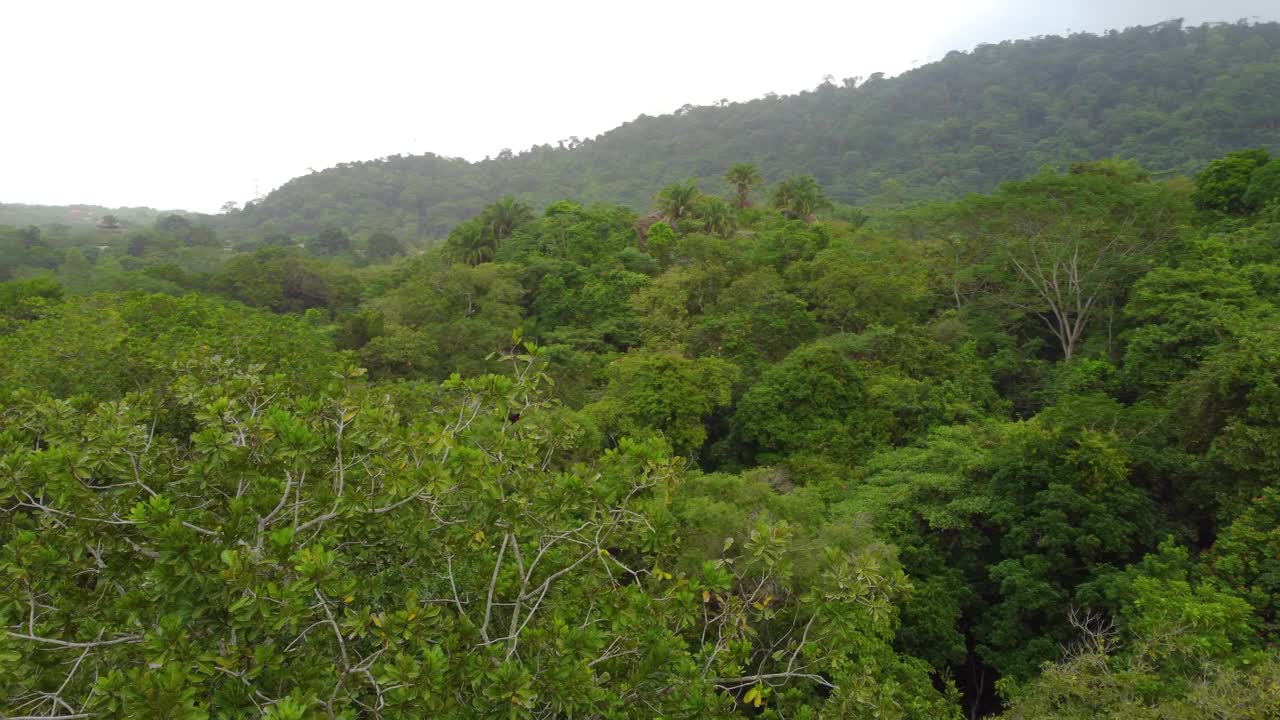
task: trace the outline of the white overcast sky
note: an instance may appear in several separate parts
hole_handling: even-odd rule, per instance
[[[563,138],[594,136],[638,115],[666,113],[683,105],[789,93],[816,86],[827,73],[839,78],[881,71],[893,75],[954,50],[1004,39],[1145,24],[1182,16],[1189,22],[1280,18],[1276,0],[1001,0],[809,1],[697,0],[498,2],[272,1],[0,0],[0,202],[136,206],[213,211],[225,200],[245,201],[313,168],[393,154],[430,152],[472,159]]]

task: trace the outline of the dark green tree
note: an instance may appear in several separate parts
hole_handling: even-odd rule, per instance
[[[403,253],[403,244],[391,234],[383,232],[376,232],[368,238],[366,249],[366,256],[373,261],[385,261]]]
[[[1230,153],[1212,162],[1196,176],[1196,188],[1193,199],[1199,209],[1231,214],[1242,214],[1250,208],[1244,197],[1249,189],[1254,172],[1269,162],[1269,155],[1265,149],[1258,148]]]

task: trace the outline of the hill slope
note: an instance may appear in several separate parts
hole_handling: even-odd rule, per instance
[[[1176,21],[1099,35],[1079,34],[985,45],[887,80],[878,74],[862,82],[851,79],[799,94],[710,107],[686,107],[669,116],[642,117],[573,147],[544,146],[475,163],[428,154],[345,164],[290,181],[239,216],[242,223],[265,232],[308,233],[330,224],[354,231],[389,230],[405,236],[437,237],[493,199],[508,193],[537,206],[565,196],[619,202],[643,209],[655,187],[688,176],[701,177],[709,190],[730,163],[757,162],[770,182],[797,171],[814,174],[833,199],[853,203],[923,199],[991,189],[1001,181],[1021,177],[1041,166],[1114,155],[1131,157],[1156,170],[1191,172],[1228,150],[1249,146],[1280,147],[1280,23],[1209,25],[1187,28]]]

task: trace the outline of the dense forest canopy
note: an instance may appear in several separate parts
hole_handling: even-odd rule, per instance
[[[92,230],[108,240],[89,258],[65,228],[0,228],[8,262],[0,289],[0,572],[0,696],[5,717],[203,718],[510,717],[1274,718],[1280,711],[1280,393],[1280,161],[1258,147],[1222,155],[1191,178],[1153,174],[1133,160],[1100,160],[1042,171],[984,194],[868,216],[828,200],[825,186],[803,174],[768,185],[763,167],[734,163],[721,198],[689,179],[656,190],[648,217],[618,205],[557,200],[540,212],[510,197],[456,226],[442,245],[410,256],[393,234],[353,238],[333,227],[304,242],[224,239],[200,222],[168,214],[144,230]]]
[[[348,232],[388,231],[406,238],[437,238],[499,197],[510,195],[537,208],[564,197],[644,208],[654,187],[692,176],[714,188],[730,164],[747,161],[757,164],[772,183],[794,173],[812,174],[835,201],[860,205],[955,197],[967,192],[987,192],[1003,181],[1021,178],[1046,165],[1062,168],[1073,162],[1111,156],[1135,158],[1152,171],[1191,173],[1229,150],[1258,145],[1280,150],[1280,23],[1186,26],[1174,21],[1099,35],[1083,33],[983,45],[894,77],[832,79],[798,95],[684,108],[660,117],[641,117],[595,138],[575,138],[473,163],[429,154],[348,163],[295,179],[247,208],[238,221],[268,233],[314,233],[331,224]]]
[[[850,172],[896,172],[863,194],[816,131],[775,147],[777,156],[635,155],[612,171],[624,203],[599,201],[606,186],[565,186],[538,165],[601,157],[612,140],[473,165],[428,159],[462,178],[486,168],[528,168],[527,189],[433,179],[456,200],[438,243],[422,243],[387,186],[384,205],[314,184],[418,163],[405,157],[303,177],[264,204],[220,218],[172,213],[0,226],[0,718],[222,719],[601,718],[1268,720],[1280,716],[1280,167],[1273,115],[1248,115],[1276,98],[1260,84],[1280,67],[1275,26],[1168,26],[985,47],[899,78],[638,122],[616,132],[661,125],[671,147],[772,147],[729,125],[694,142],[696,123],[759,114],[760,132],[790,138],[793,109],[847,106],[889,146],[914,132],[888,101],[905,87],[1017,87],[1042,52],[1065,64],[1045,100],[994,92],[987,110],[1017,102],[1076,113],[1080,50],[1131,62],[1087,65],[1107,97],[1167,108],[1133,147],[1108,144],[1135,131],[1123,113],[1079,126],[1097,145],[1039,123],[999,137],[1062,151],[977,167],[982,194],[935,187],[949,164],[981,147],[964,119],[954,153],[883,154]],[[246,226],[283,197],[306,197],[318,224]],[[978,77],[935,75],[970,63]],[[920,122],[951,122],[918,108]]]

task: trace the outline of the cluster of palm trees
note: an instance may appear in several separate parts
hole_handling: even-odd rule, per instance
[[[727,237],[734,232],[737,216],[724,198],[699,192],[694,180],[690,179],[668,185],[659,192],[656,198],[656,211],[672,225],[689,218],[699,221],[702,231]],[[777,184],[770,198],[770,205],[789,218],[812,222],[818,211],[829,205],[818,182],[810,175],[794,175]],[[740,163],[730,167],[724,175],[724,181],[731,188],[733,205],[740,210],[752,207],[754,193],[763,183],[763,177],[756,164]]]
[[[673,228],[680,222],[692,222],[703,232],[727,238],[735,232],[740,211],[753,207],[753,196],[763,184],[764,178],[758,167],[750,162],[732,165],[725,173],[724,180],[733,193],[730,199],[702,193],[693,179],[676,182],[665,187],[657,194],[655,203],[657,214]],[[456,227],[450,234],[448,245],[458,259],[473,266],[493,259],[499,243],[509,237],[522,225],[536,219],[532,208],[508,195],[485,207],[478,216]],[[809,175],[794,175],[777,184],[770,198],[770,205],[789,218],[813,222],[818,211],[829,205],[818,182]]]
[[[830,205],[816,180],[811,175],[793,175],[783,181],[775,188],[771,204],[789,218],[813,222],[818,211]]]
[[[729,204],[721,197],[701,193],[694,181],[691,179],[670,184],[659,192],[656,198],[656,209],[660,216],[673,226],[682,221],[691,219],[697,222],[703,232],[727,237],[733,233],[736,228],[736,216]]]

